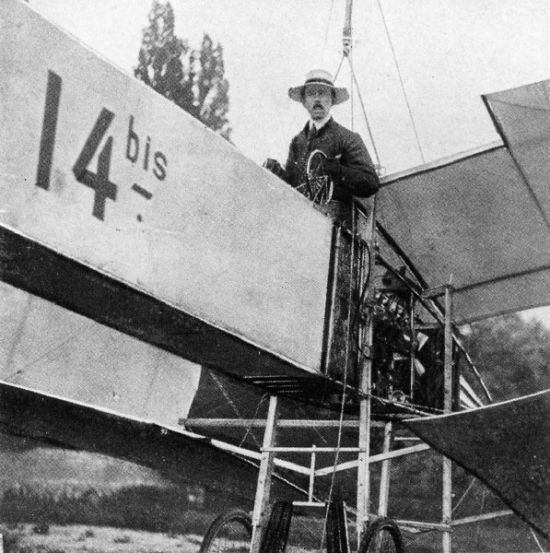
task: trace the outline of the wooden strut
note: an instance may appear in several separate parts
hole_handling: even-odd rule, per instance
[[[312,421],[297,419],[278,420],[276,395],[271,397],[266,421],[252,421],[222,420],[187,419],[189,425],[207,426],[211,424],[265,426],[263,445],[260,456],[260,468],[253,515],[253,532],[250,553],[260,553],[261,537],[269,516],[270,483],[276,454],[282,452],[302,452],[311,454],[310,467],[300,467],[299,472],[309,473],[308,500],[302,504],[309,506],[323,506],[314,497],[314,479],[334,472],[357,468],[357,536],[359,541],[370,516],[370,463],[383,462],[378,509],[378,516],[386,516],[388,510],[390,477],[389,460],[396,457],[426,450],[430,447],[423,443],[395,451],[391,450],[392,423],[386,423],[383,453],[370,456],[370,435],[372,426],[380,426],[371,420],[370,388],[371,384],[372,360],[362,353],[371,349],[373,337],[373,317],[369,317],[367,325],[363,325],[359,334],[359,389],[362,394],[359,407],[359,421],[343,421],[341,426],[359,427],[359,440],[358,447],[342,448],[338,450],[358,453],[357,460],[341,463],[336,466],[317,468],[316,454],[336,449],[328,447],[276,447],[277,427],[340,426],[340,420]],[[443,458],[442,522],[438,523],[404,521],[404,524],[420,528],[429,527],[442,531],[443,553],[451,553],[452,511],[452,465],[449,459]],[[445,333],[444,378],[444,411],[451,412],[453,404],[453,339],[452,324],[453,310],[451,285],[445,289],[445,312],[444,327]],[[369,240],[372,245],[375,229],[373,208],[369,225]],[[367,293],[370,298],[374,293],[374,279],[369,278]],[[375,256],[369,256],[369,275],[373,274]],[[367,269],[361,266],[363,272]]]
[[[453,401],[453,375],[454,371],[453,362],[453,331],[452,327],[453,315],[453,307],[452,288],[449,284],[445,289],[445,315],[444,338],[444,412],[448,413],[452,411]],[[452,462],[448,457],[443,457],[442,520],[443,525],[450,526],[452,517]],[[451,530],[444,530],[442,536],[442,548],[443,553],[451,553],[452,549]]]
[[[274,453],[269,451],[264,450],[274,446],[276,442],[276,432],[278,409],[277,396],[270,396],[266,427],[264,435],[260,467],[252,521],[253,529],[251,542],[250,553],[260,553],[262,534],[268,520],[269,512],[269,504],[271,484],[271,480],[273,469]]]
[[[357,494],[356,498],[357,518],[356,525],[357,543],[360,543],[369,516],[370,498],[370,442],[372,426],[371,406],[372,358],[360,353],[359,364],[359,391],[364,396],[360,399],[359,408],[360,425],[359,430],[359,445],[360,451],[357,462]],[[374,248],[376,228],[376,195],[371,202],[371,208],[367,239],[370,246],[371,253],[368,260],[368,269],[367,296],[369,300],[374,298],[375,290],[374,280],[375,261]],[[359,352],[366,351],[372,351],[374,333],[373,328],[374,319],[372,311],[365,328],[362,324],[359,339]]]
[[[388,260],[378,252],[377,257],[381,264],[387,269],[410,290],[412,294],[432,316],[438,322],[433,325],[418,325],[416,330],[421,330],[424,328],[433,328],[445,325],[445,319],[439,307],[434,301],[435,298],[445,294],[445,286],[425,290],[421,292],[413,288],[410,282],[391,266]],[[476,367],[471,357],[457,335],[453,334],[454,341],[464,357],[468,366],[473,373],[481,387],[488,401],[492,403],[493,399],[491,394],[484,381],[479,371]],[[390,247],[395,251],[409,269],[411,271],[410,261],[404,258],[400,252],[395,250],[395,244],[389,243]],[[381,230],[380,224],[376,229]],[[387,241],[388,237],[386,232],[385,238]]]
[[[390,478],[390,465],[391,461],[389,457],[382,461],[382,465],[380,479],[379,502],[378,509],[378,516],[383,517],[387,516],[388,512],[389,500]],[[385,454],[389,454],[391,449],[392,429],[392,423],[388,422],[385,427],[384,435],[383,452]]]
[[[346,0],[345,15],[345,22],[343,30],[343,52],[344,56],[348,57],[351,53],[352,41],[352,16],[353,0]]]
[[[380,454],[370,455],[370,434],[372,426],[382,426],[371,419],[370,401],[371,359],[360,354],[360,388],[363,393],[361,401],[359,421],[351,421],[292,419],[278,419],[276,396],[271,396],[266,421],[241,421],[234,419],[224,420],[188,419],[184,422],[190,425],[207,426],[211,424],[224,426],[243,425],[266,426],[260,456],[260,468],[253,515],[253,531],[250,553],[260,553],[261,538],[269,517],[269,501],[272,470],[277,461],[276,454],[282,452],[300,452],[312,454],[309,468],[285,462],[286,468],[309,475],[308,501],[294,503],[309,507],[322,507],[326,504],[314,499],[314,481],[316,476],[325,476],[337,471],[357,468],[357,536],[360,541],[367,521],[374,515],[370,513],[370,463],[382,462],[382,469],[377,516],[387,516],[390,480],[389,462],[392,458],[431,449],[427,444],[421,443],[397,450],[391,451],[392,422],[385,423],[384,449]],[[338,425],[359,428],[359,447],[276,447],[277,427],[334,427]],[[433,529],[442,532],[442,553],[451,553],[452,527],[474,521],[471,517],[452,522],[452,465],[449,459],[443,457],[442,519],[440,523],[415,521],[398,521],[400,525],[423,529]],[[451,285],[445,288],[444,412],[451,412],[453,404],[453,375],[454,371],[452,322],[453,310]],[[336,466],[317,468],[316,454],[336,450],[358,452],[357,460],[340,463]],[[368,346],[372,344],[372,316],[363,328],[359,340]],[[507,511],[480,516],[479,520],[507,515]],[[370,294],[374,292],[373,279],[369,279]],[[374,263],[374,255],[368,262]]]

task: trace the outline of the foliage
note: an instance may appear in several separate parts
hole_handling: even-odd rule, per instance
[[[179,38],[175,33],[175,16],[170,2],[164,3],[154,0],[149,16],[149,26],[143,30],[142,44],[139,52],[138,65],[134,72],[135,76],[202,122],[207,126],[229,140],[231,131],[227,117],[229,106],[228,91],[229,85],[224,76],[223,50],[220,44],[215,45],[211,38],[204,33],[200,49],[192,49],[186,40]]]
[[[539,391],[550,387],[550,331],[541,323],[535,320],[526,321],[516,314],[482,321],[471,325],[469,334],[466,338],[465,344],[475,363],[479,368],[489,389],[494,396],[495,401],[509,399]]]
[[[212,504],[200,510],[190,504],[187,490],[176,487],[166,487],[138,485],[98,491],[91,486],[84,490],[67,488],[62,491],[30,485],[15,485],[5,490],[0,502],[0,517],[4,522],[13,523],[25,522],[34,524],[33,533],[46,534],[49,530],[49,525],[56,524],[62,525],[81,524],[145,530],[158,532],[189,533],[203,534],[217,514],[230,506],[245,507],[238,499],[227,495],[213,497]],[[86,538],[93,537],[93,531],[88,531],[81,537]]]

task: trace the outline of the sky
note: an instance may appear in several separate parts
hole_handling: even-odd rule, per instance
[[[550,77],[550,1],[540,0],[355,0],[353,4],[353,37],[351,63],[359,86],[353,93],[353,101],[334,108],[335,119],[361,133],[373,155],[388,174],[489,144],[499,139],[480,96]],[[312,68],[326,68],[334,74],[342,59],[342,34],[346,0],[173,0],[177,35],[188,40],[191,46],[198,46],[204,32],[223,46],[226,76],[230,84],[230,119],[233,143],[248,157],[259,163],[269,156],[285,161],[289,142],[307,120],[302,106],[288,99],[287,88],[303,83],[305,73]],[[31,7],[79,39],[122,70],[132,75],[152,0],[29,0]],[[347,58],[339,71],[337,85],[350,87],[353,76]],[[365,106],[375,145],[371,142],[362,111],[360,97]]]

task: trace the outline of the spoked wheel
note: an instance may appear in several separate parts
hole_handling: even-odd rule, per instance
[[[331,180],[324,170],[323,163],[326,158],[326,154],[320,150],[314,150],[309,156],[306,169],[307,178],[305,183],[298,188],[303,194],[316,203],[323,206],[332,199],[333,185]]]
[[[235,509],[222,514],[215,519],[209,528],[204,537],[199,553],[248,553],[249,551],[252,533],[252,525],[251,516],[243,510]]]
[[[404,546],[401,533],[397,525],[393,520],[386,518],[379,518],[369,524],[361,542],[358,553],[404,553]]]

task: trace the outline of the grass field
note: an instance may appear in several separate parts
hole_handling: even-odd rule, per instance
[[[62,526],[53,525],[48,527],[47,532],[38,533],[36,525],[27,524],[0,526],[5,542],[4,553],[69,553],[77,552],[100,553],[197,553],[203,536],[187,535],[183,536],[134,530],[130,530],[108,527],[100,527],[80,525]]]
[[[0,525],[0,531],[4,537],[4,553],[77,553],[81,552],[96,553],[198,553],[203,535],[193,534],[179,535],[175,534],[86,525],[70,525],[66,526],[54,525],[18,524]],[[509,528],[492,528],[486,527],[481,531],[461,529],[454,537],[453,553],[541,553],[534,541],[513,525]],[[407,553],[439,553],[441,541],[438,535],[432,535],[430,539],[405,540]],[[296,553],[306,551],[300,547],[289,546],[286,553]]]
[[[109,553],[198,553],[205,532],[216,516],[230,508],[238,507],[249,511],[251,506],[240,503],[241,497],[232,497],[228,490],[222,494],[205,488],[201,491],[198,487],[165,481],[154,472],[132,464],[93,454],[56,449],[18,447],[0,441],[0,531],[5,537],[4,552],[9,553],[63,553],[76,552]],[[478,524],[457,527],[453,535],[453,553],[541,553],[528,527],[516,517],[506,517]],[[296,544],[317,544],[322,533],[322,524],[296,517],[293,522],[288,553],[301,553],[306,550]],[[441,535],[435,532],[414,535],[405,533],[406,553],[439,553],[441,549]],[[410,505],[409,511],[397,517],[437,521],[437,511],[430,516],[430,505],[422,505],[412,493],[417,488],[409,486],[409,495],[397,499],[400,505]],[[472,503],[458,517],[480,513],[479,498],[473,497]],[[482,495],[486,511],[500,510],[503,506],[491,503]],[[543,549],[550,552],[550,544],[544,541]]]

